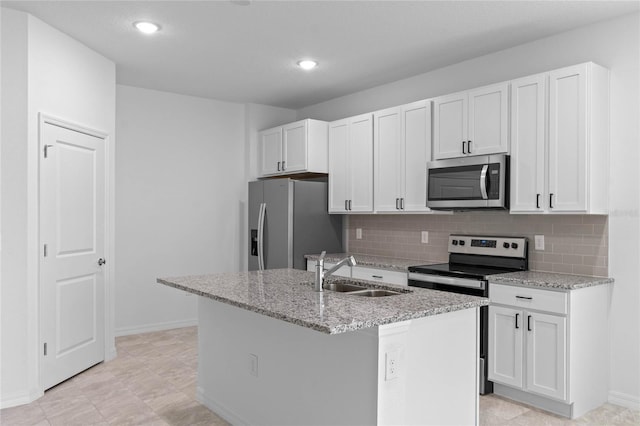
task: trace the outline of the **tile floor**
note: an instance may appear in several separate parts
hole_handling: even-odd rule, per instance
[[[185,328],[116,338],[118,357],[110,362],[100,364],[47,391],[43,397],[28,405],[0,410],[0,424],[4,426],[21,425],[145,425],[225,425],[229,424],[195,400],[197,354],[197,328]],[[640,425],[640,412],[609,404],[604,405],[580,418],[572,421],[537,410],[493,395],[480,397],[480,425]]]

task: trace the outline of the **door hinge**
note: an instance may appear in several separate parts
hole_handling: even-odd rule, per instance
[[[45,341],[44,346],[44,356],[47,356],[47,344]]]
[[[47,158],[48,156],[48,150],[49,148],[53,148],[55,146],[51,145],[45,145],[44,148],[44,158]]]
[[[44,244],[43,253],[44,257],[47,257],[48,255],[48,248],[47,244]]]

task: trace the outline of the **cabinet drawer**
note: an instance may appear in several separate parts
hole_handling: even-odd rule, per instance
[[[352,268],[352,278],[368,280],[407,286],[407,273],[398,271],[385,270],[372,268],[368,268],[356,266]]]
[[[489,296],[491,304],[499,304],[518,307],[531,310],[537,310],[562,314],[567,314],[568,310],[568,294],[565,292],[561,292],[532,288],[495,284],[490,282],[489,291]]]

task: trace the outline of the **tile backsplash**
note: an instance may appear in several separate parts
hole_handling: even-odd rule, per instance
[[[506,212],[490,211],[479,211],[448,214],[394,215],[349,215],[347,227],[349,252],[390,257],[413,259],[420,261],[446,262],[448,258],[447,247],[449,235],[453,233],[504,236],[523,236],[529,238],[529,270],[600,276],[608,276],[608,216],[580,215],[512,215]],[[545,249],[537,251],[534,245],[534,235],[545,235]],[[421,243],[421,231],[428,231],[429,242],[425,244]],[[356,228],[362,229],[362,239],[356,239]]]

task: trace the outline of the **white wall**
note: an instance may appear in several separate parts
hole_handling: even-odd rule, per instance
[[[639,27],[640,15],[634,14],[585,27],[463,62],[458,64],[302,109],[298,111],[298,117],[334,120],[386,107],[528,75],[586,61],[593,61],[611,69],[611,127],[609,244],[610,276],[615,278],[611,307],[611,320],[610,401],[617,403],[640,408],[640,254],[640,205],[639,196],[640,177],[638,173],[640,136],[639,124],[640,32]]]
[[[116,155],[116,333],[119,335],[196,324],[196,298],[185,293],[156,283],[156,277],[240,271],[245,255],[242,241],[238,236],[243,233],[246,204],[245,137],[245,105],[118,85],[117,90],[117,121],[118,149]]]
[[[113,139],[115,123],[115,64],[34,17],[8,9],[2,9],[3,96],[2,171],[2,248],[2,338],[1,395],[0,406],[9,406],[31,401],[41,393],[38,366],[40,343],[38,333],[39,310],[38,301],[38,263],[39,259],[38,214],[38,129],[39,113],[44,113],[91,128],[102,131],[111,136],[107,145],[109,160],[113,158]],[[107,345],[108,350],[114,348],[112,333],[106,332],[111,337]]]

